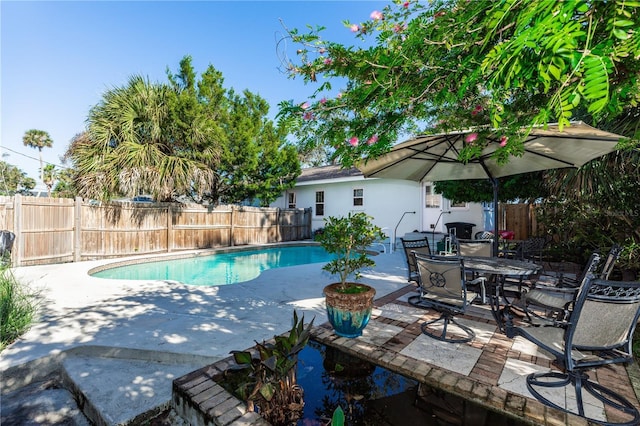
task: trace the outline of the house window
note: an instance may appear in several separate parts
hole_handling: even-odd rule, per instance
[[[440,199],[441,199],[440,195],[435,193],[433,185],[425,185],[425,208],[440,208]]]
[[[468,204],[465,202],[456,202],[458,203],[451,202],[450,208],[468,209]]]
[[[315,212],[316,216],[324,216],[324,191],[317,191],[316,194]]]
[[[294,209],[296,208],[296,195],[294,192],[290,192],[288,193],[287,194],[287,208]]]
[[[353,192],[353,205],[356,206],[363,206],[363,189],[361,188],[359,189],[354,189]]]

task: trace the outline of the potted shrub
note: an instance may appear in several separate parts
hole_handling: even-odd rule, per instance
[[[334,259],[324,265],[323,269],[339,277],[340,281],[329,285],[324,288],[327,312],[329,320],[337,335],[350,338],[362,335],[362,331],[366,326],[370,318],[375,290],[371,286],[347,280],[352,276],[356,280],[360,279],[362,268],[375,266],[375,262],[368,256],[367,249],[374,242],[385,237],[381,229],[371,222],[371,217],[362,212],[357,212],[341,217],[327,217],[323,231],[317,234],[315,238],[327,252],[334,255]]]

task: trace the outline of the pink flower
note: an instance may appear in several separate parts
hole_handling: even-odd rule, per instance
[[[367,141],[367,145],[371,146],[372,145],[376,143],[379,139],[377,135],[372,135]]]
[[[464,140],[467,144],[472,144],[478,137],[478,133],[471,133],[467,135]]]
[[[326,104],[327,100],[324,96],[320,101],[320,102],[322,105]]]
[[[358,32],[360,29],[358,25],[356,24],[352,24],[350,27],[351,32]]]
[[[327,65],[331,65],[332,63],[332,59],[330,58],[325,58],[324,60],[324,64]]]
[[[404,3],[403,6],[405,8],[409,8],[410,3],[408,1]]]
[[[403,24],[396,24],[393,29],[393,30],[395,33],[399,33],[405,30],[405,25]]]
[[[383,18],[383,13],[377,10],[373,10],[375,11],[371,12],[370,17],[371,19],[376,21],[378,20],[382,20]]]
[[[358,146],[359,140],[358,138],[354,136],[349,139],[349,144],[354,147]]]
[[[324,54],[326,51],[326,49],[324,48],[320,48],[318,52],[321,54]]]
[[[304,120],[313,120],[314,118],[314,116],[312,112],[308,111],[306,112],[305,112],[303,116]]]
[[[308,102],[304,102],[301,106],[302,109],[308,109],[309,107],[310,106]]]
[[[504,135],[500,137],[500,146],[502,147],[506,146],[508,139],[508,137]]]
[[[337,98],[340,99],[341,99],[343,95],[342,92],[340,92],[337,94]]]

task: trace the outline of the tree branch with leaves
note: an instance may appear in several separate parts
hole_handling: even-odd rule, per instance
[[[523,138],[519,128],[558,122],[561,128],[570,124],[571,119],[581,118],[596,126],[624,114],[626,109],[636,107],[640,99],[640,1],[600,1],[510,0],[498,2],[440,0],[428,2],[394,1],[381,11],[373,11],[368,19],[360,23],[343,22],[365,46],[350,46],[324,39],[321,27],[311,27],[305,32],[289,28],[287,36],[296,43],[295,57],[282,57],[291,78],[300,78],[315,87],[308,98],[280,103],[279,119],[288,124],[304,144],[325,144],[331,147],[335,158],[347,167],[385,152],[402,136],[464,129],[472,127],[500,128],[509,140],[495,155],[502,161],[521,152]],[[461,158],[477,155],[483,144],[481,139],[475,146],[475,152],[461,152]],[[333,85],[342,84],[336,95]],[[628,136],[638,139],[640,135],[636,133]]]

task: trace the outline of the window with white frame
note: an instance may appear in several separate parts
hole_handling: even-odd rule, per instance
[[[467,209],[469,208],[468,203],[464,202],[451,202],[450,207],[454,209]]]
[[[316,191],[315,216],[324,216],[324,191]]]
[[[440,208],[440,202],[441,198],[439,194],[436,194],[434,190],[434,186],[430,184],[425,185],[425,208]]]
[[[296,196],[295,192],[288,192],[287,195],[287,208],[294,209],[296,208]]]
[[[361,188],[356,188],[358,189],[353,189],[353,206],[363,206],[364,202],[363,197],[363,189]]]

